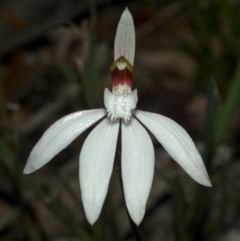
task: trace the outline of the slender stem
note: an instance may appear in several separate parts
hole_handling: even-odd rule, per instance
[[[118,241],[120,241],[119,232],[117,225],[116,210],[114,207],[113,203],[113,199],[111,194],[112,192],[112,185],[110,184],[111,186],[110,187],[111,193],[110,191],[106,198],[107,203],[109,204],[108,209],[109,207],[109,212],[111,213],[110,218],[111,228],[113,239],[113,240]]]
[[[118,175],[121,186],[121,190],[124,198],[124,202],[127,213],[127,216],[133,233],[136,240],[137,241],[141,241],[140,235],[139,232],[138,227],[133,221],[130,216],[127,208],[125,199],[124,195],[123,186],[122,178],[121,167],[121,138],[119,138],[118,143],[119,141],[118,146],[116,154],[116,158],[118,169]]]

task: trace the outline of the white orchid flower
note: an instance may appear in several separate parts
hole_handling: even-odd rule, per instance
[[[79,173],[81,193],[85,212],[88,221],[92,224],[98,219],[106,196],[113,167],[118,135],[120,126],[121,126],[122,153],[121,158],[123,187],[127,208],[132,219],[138,226],[141,222],[145,212],[146,204],[152,184],[154,169],[154,150],[152,142],[148,134],[143,125],[151,132],[167,151],[172,158],[197,182],[206,186],[211,186],[209,178],[202,159],[195,146],[192,140],[185,130],[174,121],[164,116],[139,110],[135,110],[138,99],[137,90],[131,91],[132,84],[133,68],[135,49],[135,30],[132,17],[127,7],[122,15],[117,28],[114,47],[114,62],[112,65],[111,70],[113,89],[111,93],[107,88],[104,92],[104,102],[106,109],[98,109],[76,112],[68,115],[62,118],[52,125],[43,135],[31,152],[24,170],[25,174],[31,173],[43,166],[68,145],[85,130],[104,117],[105,117],[92,131],[84,142],[80,155],[79,161],[80,161]]]

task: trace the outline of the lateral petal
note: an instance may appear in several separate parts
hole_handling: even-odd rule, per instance
[[[133,220],[138,226],[142,220],[145,213],[146,203],[151,189],[154,171],[154,150],[152,142],[147,132],[141,124],[133,117],[128,123],[122,123],[122,173],[124,193],[127,207],[130,215]]]
[[[105,109],[94,109],[96,110],[79,111],[68,115],[61,118],[48,128],[40,139],[36,144],[31,152],[23,171],[26,175],[27,174],[31,173],[40,168],[52,159],[56,155],[62,150],[70,144],[75,138],[92,125],[104,116],[106,113]]]
[[[117,140],[119,129],[119,119],[113,122],[106,118],[100,124],[96,126],[93,130],[88,136],[83,145],[80,155],[80,162],[79,173],[80,185],[82,197],[83,204],[86,216],[90,224],[92,224],[96,221],[100,214],[106,196],[113,167],[114,160],[116,149]]]
[[[135,30],[132,16],[128,9],[126,8],[122,14],[122,15],[118,24],[115,38],[114,47],[114,61],[115,61],[121,57],[123,57],[127,59],[131,64],[133,66],[134,61],[135,49]]]
[[[187,133],[182,127],[172,120],[164,116],[157,114],[147,112],[138,110],[133,113],[152,133],[167,151],[172,158],[196,181],[201,184],[207,186],[211,186],[211,183],[209,177],[202,159],[199,153],[196,148],[194,143],[191,138]]]

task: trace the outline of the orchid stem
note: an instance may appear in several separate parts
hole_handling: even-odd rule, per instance
[[[139,232],[138,227],[133,221],[130,216],[127,208],[125,199],[124,194],[122,178],[121,167],[121,138],[119,138],[118,143],[119,144],[117,150],[116,159],[117,161],[118,175],[121,186],[121,190],[124,198],[124,202],[127,213],[127,216],[133,233],[136,240],[137,241],[141,241],[140,235]]]

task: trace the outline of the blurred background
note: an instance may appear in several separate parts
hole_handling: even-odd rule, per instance
[[[83,1],[79,0],[0,0],[0,237],[1,241],[21,240],[44,241],[106,241],[137,240],[160,241],[240,241],[240,113],[239,109],[240,93],[240,2],[236,0],[144,0],[140,1],[100,0]],[[147,206],[146,214],[138,230],[140,238],[132,232],[125,208],[116,165],[110,182],[109,191],[100,218],[92,228],[87,222],[82,207],[78,176],[78,158],[83,142],[92,128],[81,135],[69,146],[44,167],[31,175],[23,175],[22,171],[31,150],[46,129],[59,118],[74,111],[103,107],[103,91],[105,87],[111,88],[109,69],[113,60],[113,47],[116,28],[121,15],[127,5],[132,14],[136,29],[136,53],[134,71],[134,88],[138,89],[139,97],[138,108],[170,117],[184,127],[194,140],[203,158],[213,184],[212,188],[203,187],[193,181],[169,156],[159,143],[153,138],[156,159],[154,180]]]

